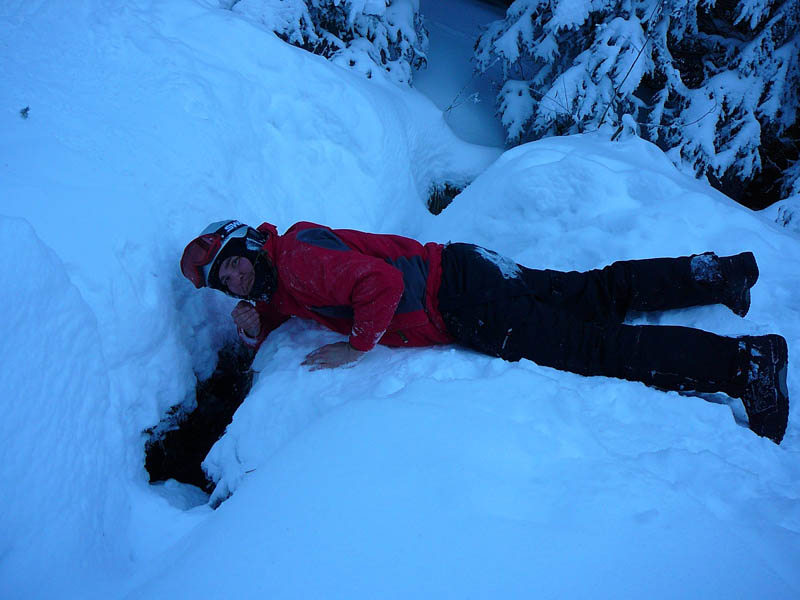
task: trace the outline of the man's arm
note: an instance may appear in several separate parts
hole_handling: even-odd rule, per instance
[[[350,334],[349,343],[354,349],[364,352],[371,350],[385,333],[396,311],[404,290],[403,278],[399,270],[379,259],[366,257],[365,264],[358,264],[353,267],[354,274],[350,291],[350,303],[354,312],[353,326]]]
[[[338,278],[340,290],[347,293],[346,300],[339,300],[352,306],[354,313],[354,319],[349,341],[327,344],[308,354],[302,364],[313,370],[332,368],[355,363],[380,340],[390,323],[402,295],[404,287],[402,277],[398,270],[382,261],[369,257],[360,257],[346,265],[346,269],[339,269]]]
[[[283,237],[282,253],[280,259],[287,287],[307,306],[325,306],[350,307],[353,311],[353,323],[348,342],[327,345],[308,355],[305,364],[318,368],[332,367],[353,362],[365,352],[373,348],[389,327],[404,291],[403,275],[398,269],[379,257],[351,247],[332,229],[311,223],[302,222],[294,225]]]
[[[334,368],[357,362],[365,352],[354,349],[348,342],[339,342],[325,345],[312,352],[307,355],[301,365],[310,367],[310,371],[322,369]]]

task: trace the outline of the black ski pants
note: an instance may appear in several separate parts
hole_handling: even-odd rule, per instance
[[[439,295],[440,309],[448,329],[458,342],[485,353],[512,361],[527,358],[541,365],[589,376],[599,375],[639,381],[659,389],[737,395],[743,360],[738,340],[691,328],[674,326],[629,325],[622,323],[629,311],[659,311],[720,302],[722,283],[714,285],[696,281],[692,275],[689,257],[620,261],[603,268],[584,272],[529,269],[473,244],[452,243],[444,248],[442,282]]]

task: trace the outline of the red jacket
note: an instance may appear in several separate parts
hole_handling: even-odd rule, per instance
[[[277,288],[269,302],[257,302],[256,307],[261,317],[261,332],[257,340],[244,339],[257,348],[270,332],[292,316],[312,319],[335,331],[348,335],[351,347],[368,352],[377,342],[389,346],[423,346],[450,342],[454,340],[448,333],[438,309],[438,295],[441,278],[441,244],[431,243],[423,245],[412,239],[394,235],[372,234],[351,230],[337,230],[307,222],[299,222],[279,237],[276,227],[266,222],[257,229],[269,235],[265,248],[274,262],[278,276]]]

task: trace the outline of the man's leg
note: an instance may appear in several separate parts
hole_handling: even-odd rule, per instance
[[[750,289],[758,277],[758,270],[752,253],[744,253],[730,257],[717,257],[712,252],[688,257],[647,259],[616,262],[604,268],[583,272],[562,272],[546,270],[523,269],[523,277],[539,299],[549,304],[570,311],[584,321],[622,321],[629,310],[640,311],[665,310],[720,303],[725,305],[742,317],[748,312],[750,301]]]
[[[778,336],[730,338],[692,328],[665,326],[640,326],[582,321],[573,314],[526,297],[521,297],[490,305],[476,306],[445,314],[445,320],[453,334],[460,342],[486,353],[512,361],[527,358],[541,365],[589,376],[606,376],[641,382],[656,388],[675,391],[709,393],[720,392],[743,399],[753,431],[778,443],[783,437],[788,417],[788,393],[785,385],[787,357],[785,342]]]

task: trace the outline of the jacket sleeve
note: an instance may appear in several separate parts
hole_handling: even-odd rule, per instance
[[[259,314],[260,319],[261,329],[258,336],[254,338],[247,335],[242,328],[237,328],[240,338],[244,344],[257,350],[272,331],[273,331],[290,318],[278,312],[271,303],[261,302],[256,302],[256,309]]]
[[[404,290],[403,278],[399,270],[376,258],[359,255],[360,260],[355,260],[349,265],[351,269],[347,279],[350,283],[350,302],[354,312],[353,325],[349,339],[350,346],[359,351],[370,351],[385,333],[394,315]]]
[[[384,260],[347,247],[331,230],[312,225],[316,237],[300,234],[300,239],[293,240],[285,255],[284,280],[302,299],[302,303],[310,307],[347,307],[353,310],[353,323],[349,338],[350,345],[361,352],[372,349],[388,328],[403,294],[404,286],[402,273]],[[296,225],[295,232],[307,224]]]

